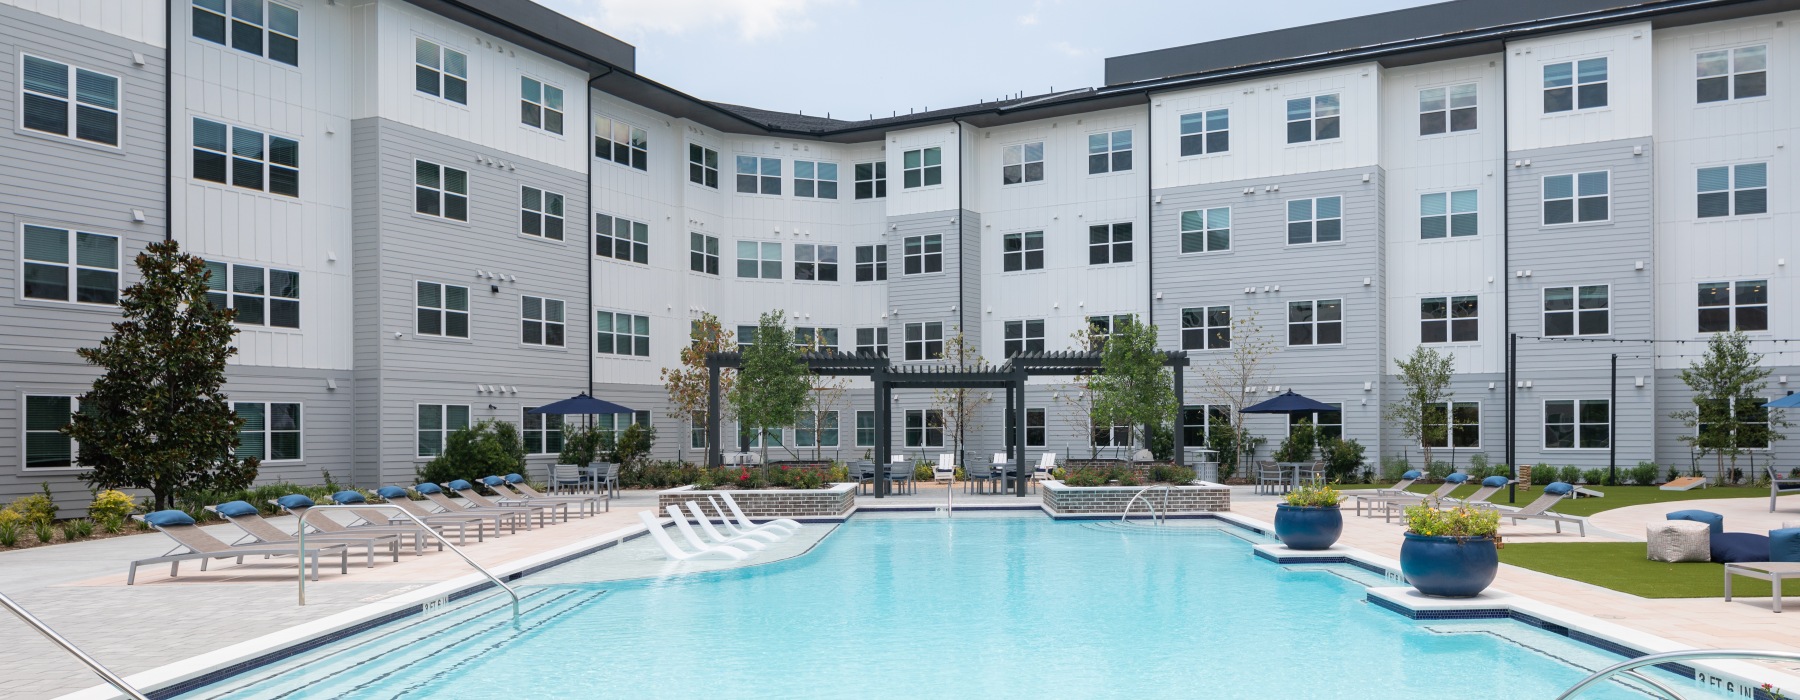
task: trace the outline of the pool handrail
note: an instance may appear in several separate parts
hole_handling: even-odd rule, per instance
[[[1665,694],[1671,700],[1684,700],[1684,696],[1663,684],[1651,679],[1646,675],[1636,672],[1639,668],[1680,660],[1700,659],[1717,660],[1737,659],[1760,660],[1800,661],[1800,653],[1777,651],[1765,651],[1742,649],[1693,649],[1650,654],[1626,660],[1600,670],[1588,676],[1557,696],[1555,700],[1566,700],[1575,696],[1585,689],[1615,675],[1628,674],[1634,679],[1645,681]]]
[[[514,589],[490,571],[476,562],[439,532],[429,526],[420,518],[400,507],[386,503],[365,503],[361,504],[316,505],[300,513],[298,518],[297,546],[305,552],[306,518],[315,512],[328,509],[390,509],[401,514],[438,539],[442,545],[459,556],[468,564],[505,591],[511,598],[513,623],[517,627],[520,617],[520,597]],[[306,604],[304,570],[299,578],[298,602],[302,607]]]
[[[1163,508],[1159,511],[1154,504],[1147,499],[1144,501],[1151,511],[1153,524],[1160,526],[1166,519],[1168,494],[1173,491],[1174,486],[1169,484],[1145,486],[1137,492],[1127,504],[1123,510],[1120,522],[1127,523],[1132,508],[1138,500],[1151,490],[1158,490],[1163,492]]]
[[[45,637],[81,662],[126,696],[135,700],[148,700],[147,696],[129,683],[83,651],[3,593],[0,593],[0,605]]]

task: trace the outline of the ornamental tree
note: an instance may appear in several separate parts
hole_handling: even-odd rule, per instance
[[[1680,377],[1693,392],[1693,408],[1670,413],[1692,431],[1676,438],[1704,454],[1711,453],[1717,458],[1718,477],[1724,482],[1728,475],[1725,461],[1728,457],[1735,470],[1738,457],[1748,450],[1768,448],[1786,436],[1776,429],[1789,427],[1782,410],[1763,408],[1764,399],[1760,395],[1772,370],[1761,365],[1763,355],[1751,351],[1748,338],[1740,331],[1712,335],[1704,354],[1681,371]]]
[[[801,410],[805,407],[809,385],[805,376],[808,372],[793,341],[792,331],[785,325],[783,311],[776,310],[761,314],[755,338],[742,352],[738,379],[730,396],[732,408],[740,423],[761,438],[761,454],[766,464],[769,430],[794,424]]]
[[[79,443],[79,463],[89,468],[83,479],[99,489],[133,488],[150,490],[154,509],[172,508],[177,495],[188,490],[229,490],[245,488],[255,480],[259,459],[235,457],[242,420],[235,414],[223,391],[226,361],[237,349],[230,344],[237,330],[232,322],[234,310],[217,308],[207,301],[208,273],[201,258],[181,253],[175,241],[153,242],[135,259],[143,280],[122,292],[120,304],[123,317],[97,348],[78,348],[79,357],[105,370],[79,402],[80,409],[63,431]]]
[[[708,421],[710,371],[706,364],[706,355],[735,348],[734,333],[723,328],[716,316],[710,313],[703,313],[692,325],[689,344],[679,352],[679,366],[661,368],[661,375],[668,396],[670,416],[689,423],[692,428],[700,428],[710,440]],[[719,381],[721,397],[731,396],[736,375],[730,371],[721,371]],[[710,444],[703,444],[703,448],[710,448]]]
[[[1118,323],[1102,348],[1101,372],[1090,380],[1090,390],[1095,393],[1095,410],[1103,424],[1130,425],[1133,445],[1147,444],[1148,436],[1143,434],[1144,426],[1160,426],[1174,418],[1179,403],[1172,385],[1172,372],[1166,366],[1166,354],[1157,347],[1157,326],[1138,322],[1134,317]]]
[[[1384,411],[1384,419],[1405,437],[1421,447],[1425,470],[1432,468],[1432,445],[1443,439],[1447,426],[1446,404],[1452,396],[1449,386],[1453,377],[1454,357],[1421,345],[1406,359],[1395,359],[1399,371],[1398,378],[1405,390],[1400,401],[1388,405]]]

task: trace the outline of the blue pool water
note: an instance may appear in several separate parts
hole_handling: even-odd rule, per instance
[[[1222,698],[1548,698],[1618,657],[1512,621],[1416,622],[1364,602],[1359,570],[1334,572],[1332,566],[1285,567],[1252,557],[1249,542],[1216,529],[1194,528],[1179,536],[1041,518],[885,519],[858,516],[801,557],[761,566],[648,580],[534,587],[522,578],[528,611],[522,630],[513,631],[494,596],[450,604],[448,612],[402,621],[186,696],[194,698],[551,698],[555,697]],[[1644,693],[1615,684],[1583,698],[1646,698]],[[1665,675],[1661,677],[1686,689],[1692,682]]]

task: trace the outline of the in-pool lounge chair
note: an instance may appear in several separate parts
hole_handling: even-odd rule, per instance
[[[487,514],[447,513],[433,513],[411,499],[406,489],[394,486],[384,486],[373,492],[387,503],[402,510],[435,528],[454,523],[463,528],[470,524],[475,525],[479,542],[484,540],[484,526],[491,523],[497,537],[501,519]],[[372,508],[366,511],[358,510],[352,512],[371,523],[379,523],[396,516],[382,510]],[[348,503],[341,492],[333,498],[337,503]]]
[[[262,518],[258,509],[250,503],[240,500],[205,507],[210,511],[222,517],[236,526],[257,544],[273,546],[296,545],[300,542],[294,533],[289,533]],[[377,546],[385,546],[396,563],[399,559],[399,535],[392,534],[332,535],[319,534],[308,538],[323,543],[327,542],[366,547],[367,555],[367,568],[374,568]]]
[[[688,523],[685,515],[679,506],[670,504],[665,507],[667,513],[680,533],[690,546],[699,551],[705,551],[713,547],[720,547],[740,551],[753,548],[745,547],[741,549],[735,545],[710,545],[703,541],[693,528]],[[745,552],[746,556],[751,552]]]
[[[648,510],[639,512],[640,519],[653,539],[670,559],[676,561],[685,561],[706,556],[712,556],[740,560],[749,556],[741,550],[724,546],[715,546],[703,547],[697,552],[688,552],[679,548],[670,538],[666,532],[663,525],[659,523],[653,511]]]
[[[524,522],[526,531],[531,529],[531,523],[528,512],[522,509],[496,509],[465,506],[456,502],[445,495],[441,487],[431,483],[421,483],[414,486],[413,490],[447,513],[476,516],[491,518],[496,531],[503,522],[509,525],[516,534],[520,521]]]
[[[404,538],[410,536],[416,553],[423,554],[425,540],[428,535],[435,539],[436,535],[409,521],[402,525],[368,525],[360,527],[347,526],[326,515],[317,515],[301,521],[314,532],[324,535],[394,535]],[[274,505],[300,518],[317,504],[304,494],[290,494],[270,501]],[[442,541],[438,540],[438,550],[443,550]],[[309,534],[308,541],[316,539]]]
[[[1542,493],[1537,499],[1516,511],[1502,512],[1501,516],[1512,521],[1516,525],[1520,519],[1537,520],[1547,520],[1554,523],[1556,532],[1561,533],[1561,525],[1566,522],[1576,524],[1581,536],[1585,537],[1585,518],[1548,512],[1548,509],[1564,498],[1570,497],[1574,491],[1574,486],[1564,482],[1554,482],[1544,487]]]
[[[305,568],[307,556],[311,558],[312,580],[318,580],[318,562],[321,554],[336,554],[340,556],[340,574],[347,574],[347,545],[343,543],[327,543],[301,550],[294,546],[251,545],[234,547],[203,531],[190,516],[180,510],[165,510],[150,513],[140,517],[144,522],[175,541],[179,547],[161,556],[133,561],[129,564],[127,585],[134,585],[137,567],[147,564],[171,563],[170,576],[175,578],[181,561],[199,560],[203,572],[211,559],[234,559],[241,564],[245,556],[260,556],[269,557],[301,555],[299,565]]]
[[[720,492],[719,494],[741,526],[752,528],[756,526],[743,512],[735,502],[729,492]],[[784,518],[769,519],[769,524],[773,524],[787,529],[791,532],[801,530],[802,524],[795,520]]]
[[[475,507],[502,510],[512,510],[538,516],[540,526],[547,525],[546,517],[554,517],[559,510],[565,523],[569,518],[569,504],[565,502],[551,503],[544,502],[530,503],[511,503],[503,504],[479,494],[471,482],[458,479],[443,485],[457,493]]]
[[[748,549],[752,551],[760,551],[766,549],[770,542],[764,540],[745,536],[727,536],[712,526],[710,520],[695,501],[687,501],[686,506],[703,533],[715,544],[724,545]]]
[[[719,513],[722,521],[728,532],[740,535],[749,535],[759,533],[774,537],[778,540],[792,536],[792,531],[782,526],[771,523],[766,523],[761,525],[749,524],[742,526],[735,524],[727,514],[727,508],[721,500],[715,495],[708,496],[715,511]]]
[[[484,478],[482,482],[503,496],[502,501],[519,500],[530,502],[575,504],[579,507],[577,513],[598,515],[601,511],[601,505],[604,500],[609,511],[610,499],[601,494],[550,495],[538,493],[527,484],[523,476],[515,473],[504,477],[492,476]]]

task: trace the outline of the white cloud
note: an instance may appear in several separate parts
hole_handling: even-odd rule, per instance
[[[814,26],[809,14],[817,7],[834,3],[839,0],[550,0],[547,4],[563,7],[577,17],[603,31],[616,35],[655,33],[679,34],[716,25],[728,25],[746,42],[767,39],[789,32],[808,29]]]
[[[1073,58],[1080,58],[1089,55],[1092,51],[1074,46],[1066,41],[1058,41],[1051,44],[1051,48],[1064,55]]]

